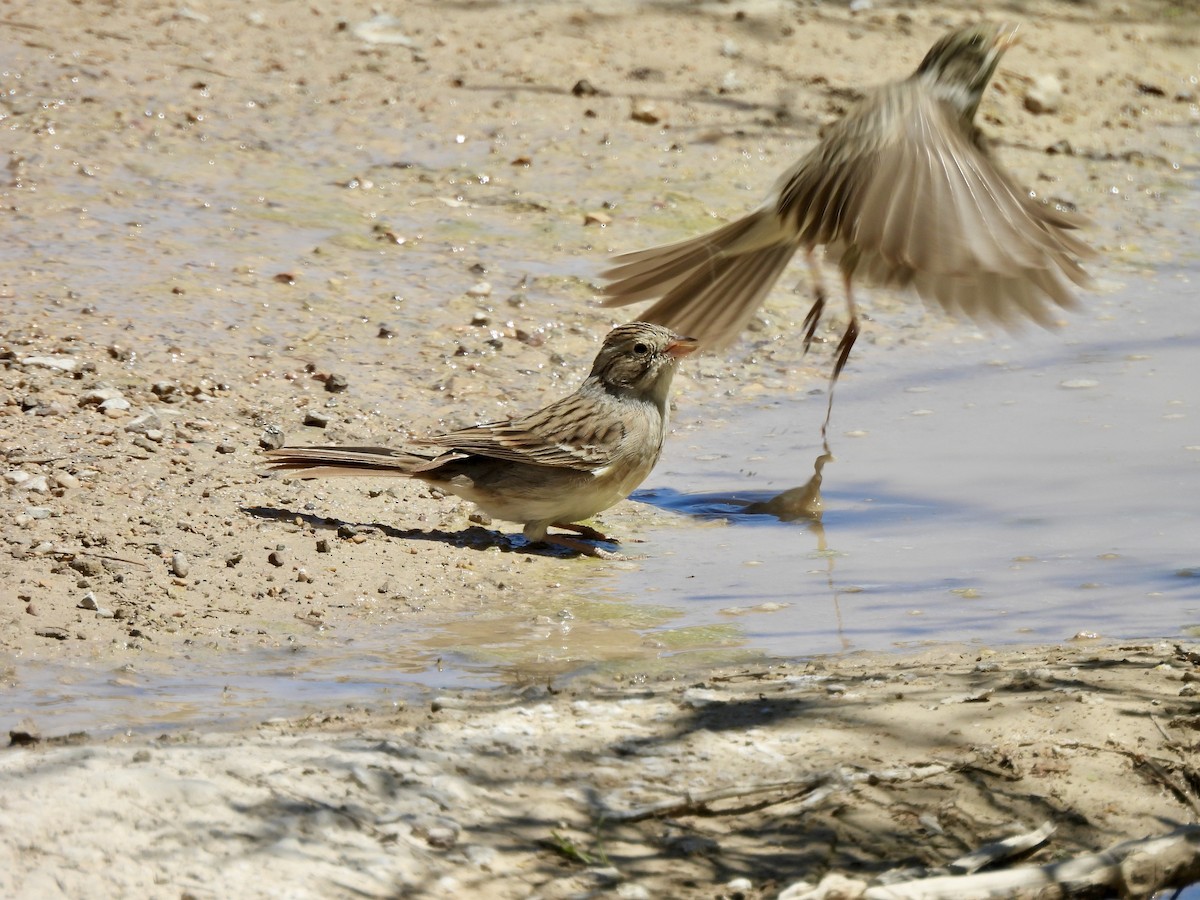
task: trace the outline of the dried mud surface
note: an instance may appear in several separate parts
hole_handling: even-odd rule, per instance
[[[527,548],[506,524],[472,520],[472,509],[415,485],[289,483],[260,476],[256,454],[281,434],[294,444],[379,441],[502,416],[553,399],[576,386],[614,316],[594,303],[594,280],[607,255],[690,234],[749,207],[862,86],[909,72],[938,34],[977,15],[973,7],[934,3],[849,13],[843,4],[711,3],[409,3],[381,23],[368,4],[9,2],[0,13],[7,239],[0,249],[0,522],[0,676],[15,686],[31,662],[104,673],[304,645],[335,652],[349,635],[548,616],[605,564]],[[886,655],[702,674],[656,664],[651,674],[576,680],[557,694],[543,688],[588,655],[529,662],[513,689],[393,712],[343,712],[242,732],[43,740],[3,755],[3,892],[10,896],[580,896],[765,896],[796,879],[941,864],[987,839],[1052,818],[1060,827],[1041,860],[1192,820],[1189,661],[1152,642],[1118,647],[934,651],[905,661]],[[1167,3],[1018,3],[1005,13],[1027,24],[982,105],[981,120],[1019,181],[1093,216],[1101,286],[1133,279],[1195,246],[1193,237],[1163,225],[1194,178],[1198,89],[1196,14]],[[828,357],[803,363],[796,334],[805,299],[781,288],[746,340],[725,357],[694,360],[678,380],[675,452],[696,452],[712,422],[733,428],[739,397],[820,388]],[[738,814],[669,816],[612,826],[603,811],[709,790],[795,780],[813,772],[911,770],[931,763],[946,769],[912,783],[844,785],[805,809],[797,797]],[[873,291],[860,353],[898,341],[934,341],[956,325],[925,317],[911,300]],[[600,516],[601,528],[629,539],[662,512],[626,502]],[[1059,111],[1035,116],[1023,103],[1034,80],[1048,74],[1065,88]],[[608,639],[633,659],[655,657],[631,625]]]

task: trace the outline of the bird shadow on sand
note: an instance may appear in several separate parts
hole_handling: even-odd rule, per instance
[[[261,520],[300,523],[319,531],[334,532],[340,537],[349,538],[358,533],[378,533],[393,539],[437,542],[460,548],[483,551],[496,547],[501,551],[553,558],[569,559],[584,555],[577,551],[551,544],[529,541],[519,534],[507,534],[478,526],[473,526],[453,532],[436,529],[404,529],[381,523],[349,522],[341,519],[275,507],[256,506],[241,508],[242,513]],[[600,549],[616,551],[620,547],[615,541],[595,541],[590,543]]]

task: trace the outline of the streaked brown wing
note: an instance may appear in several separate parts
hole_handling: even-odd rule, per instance
[[[480,424],[428,439],[420,443],[492,458],[546,466],[592,471],[609,465],[625,432],[623,424],[605,403],[589,402],[578,392],[520,419]]]
[[[1086,222],[1080,217],[1030,199],[964,129],[950,108],[909,82],[890,86],[864,107],[864,115],[843,121],[855,138],[839,141],[843,158],[799,170],[784,191],[795,207],[801,227],[829,247],[829,253],[857,274],[877,283],[912,285],[926,299],[977,318],[1010,321],[1024,315],[1046,325],[1052,321],[1047,300],[1062,306],[1075,305],[1069,282],[1085,286],[1089,280],[1076,260],[1093,252],[1072,231]]]

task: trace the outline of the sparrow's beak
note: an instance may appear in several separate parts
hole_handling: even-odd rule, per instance
[[[689,337],[677,337],[666,345],[665,352],[669,357],[676,359],[681,358],[691,353],[697,349],[699,345],[696,339]]]

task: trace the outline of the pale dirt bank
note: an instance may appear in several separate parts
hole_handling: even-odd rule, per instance
[[[470,522],[470,509],[413,486],[285,484],[255,472],[259,442],[278,429],[296,443],[363,440],[492,418],[554,398],[577,384],[612,318],[592,303],[591,281],[608,253],[685,235],[751,205],[859,86],[908,72],[939,33],[976,15],[969,5],[915,5],[850,15],[842,4],[402,4],[363,38],[370,4],[109,3],[7,3],[0,18],[8,239],[0,250],[0,451],[3,455],[0,639],[6,682],[17,686],[30,660],[106,672],[304,642],[334,653],[358,629],[432,629],[467,618],[537,619],[602,572],[594,561],[537,553]],[[794,878],[940,863],[1010,829],[1053,819],[1060,829],[1039,859],[1166,829],[1193,816],[1188,664],[1154,644],[1002,652],[983,660],[949,647],[912,660],[870,656],[709,677],[671,668],[638,686],[599,678],[548,696],[543,687],[587,655],[530,666],[532,693],[470,696],[441,708],[271,726],[244,734],[177,734],[159,742],[115,739],[9,750],[3,759],[4,894],[32,896],[404,895],[563,896],[590,889],[656,896],[765,896]],[[1161,227],[1195,170],[1196,17],[1169,4],[1026,3],[1004,12],[1028,24],[985,100],[981,119],[1019,180],[1093,215],[1101,285],[1131,277],[1195,246]],[[677,382],[680,429],[734,420],[742,389],[781,394],[819,386],[826,359],[805,366],[794,334],[805,300],[781,289],[748,341],[725,358],[696,360]],[[794,800],[747,814],[604,825],[602,812],[692,791],[761,784],[839,768],[870,770],[946,765],[916,784],[853,784],[801,813]],[[931,340],[954,326],[924,319],[907,301],[874,292],[864,341]],[[1035,116],[1023,107],[1030,79],[1049,73],[1066,88],[1059,112]],[[628,538],[659,512],[624,503],[602,516],[603,528]],[[621,871],[622,883],[538,844],[553,835]],[[633,625],[607,635],[613,654],[653,660]],[[787,680],[816,669],[830,681]]]

